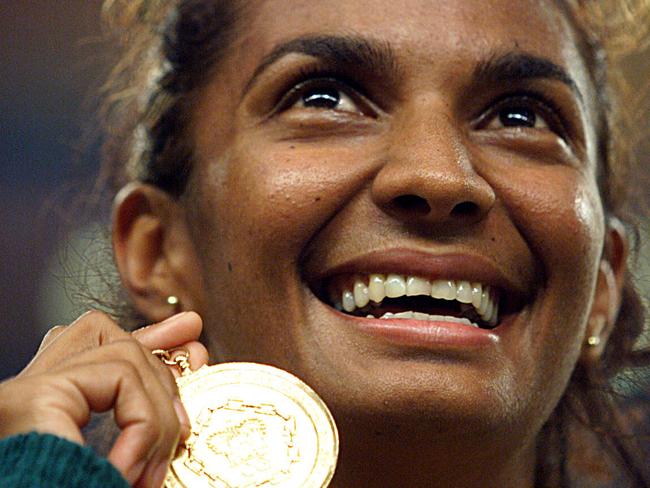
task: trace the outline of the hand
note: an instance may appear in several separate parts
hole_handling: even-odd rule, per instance
[[[194,312],[183,313],[128,334],[106,315],[100,312],[89,312],[69,326],[54,327],[45,337],[35,357],[18,376],[0,384],[0,438],[33,431],[53,434],[84,445],[81,429],[89,420],[90,413],[114,410],[114,418],[121,432],[107,457],[131,485],[140,488],[160,488],[170,460],[180,439],[189,436],[189,420],[180,400],[172,372],[150,350],[182,347],[189,351],[192,370],[208,362],[207,350],[197,341],[202,327],[201,318]]]

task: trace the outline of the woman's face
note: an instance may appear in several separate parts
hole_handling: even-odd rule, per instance
[[[500,433],[537,431],[564,390],[580,350],[593,293],[604,234],[602,207],[595,180],[596,151],[593,91],[569,21],[553,1],[465,0],[456,2],[425,0],[305,1],[269,0],[252,2],[245,9],[238,34],[209,85],[199,94],[192,125],[196,162],[189,192],[189,223],[204,274],[204,315],[214,360],[250,360],[273,364],[296,373],[321,394],[338,417],[393,416],[403,420],[429,418],[442,430],[470,426]],[[494,329],[490,324],[490,301],[500,303]],[[370,293],[379,303],[364,305],[365,288],[373,277]],[[386,313],[417,312],[410,318],[387,318]],[[460,315],[470,317],[480,328],[457,322]],[[435,288],[436,299],[419,295]],[[383,286],[373,275],[388,277]],[[408,291],[394,275],[406,280]]]

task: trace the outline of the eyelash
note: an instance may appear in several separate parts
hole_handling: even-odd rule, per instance
[[[287,82],[280,98],[273,109],[273,113],[279,113],[289,108],[300,99],[300,97],[307,89],[320,86],[334,88],[350,97],[359,107],[361,112],[365,115],[373,115],[376,111],[357,83],[349,79],[343,74],[330,69],[324,69],[318,66],[309,66],[307,67],[301,67],[294,77]]]
[[[273,113],[278,113],[288,109],[299,100],[301,95],[308,89],[320,85],[327,86],[343,92],[354,101],[365,115],[377,115],[377,108],[370,103],[368,98],[358,84],[341,73],[331,69],[327,69],[317,66],[302,66],[293,78],[287,82],[280,98],[273,109]],[[520,107],[532,109],[536,116],[540,116],[546,123],[549,129],[565,140],[569,140],[569,130],[562,117],[562,112],[553,101],[543,94],[535,91],[528,90],[519,92],[507,93],[494,100],[482,111],[475,124],[476,129],[483,127],[500,115],[500,111],[509,107]]]

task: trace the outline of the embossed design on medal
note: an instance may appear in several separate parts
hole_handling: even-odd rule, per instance
[[[299,449],[294,442],[296,434],[296,421],[292,415],[284,415],[272,404],[248,404],[239,399],[230,399],[216,407],[204,407],[196,420],[190,437],[186,442],[183,464],[198,476],[206,476],[213,482],[215,487],[237,487],[280,486],[291,478],[291,466],[299,462]]]

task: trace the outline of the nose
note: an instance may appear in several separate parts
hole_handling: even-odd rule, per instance
[[[384,212],[402,221],[433,225],[441,223],[470,223],[482,220],[493,206],[495,201],[495,193],[489,183],[477,173],[459,128],[448,115],[430,110],[427,114],[406,116],[396,123],[389,138],[386,161],[374,178],[371,188],[372,199]]]

